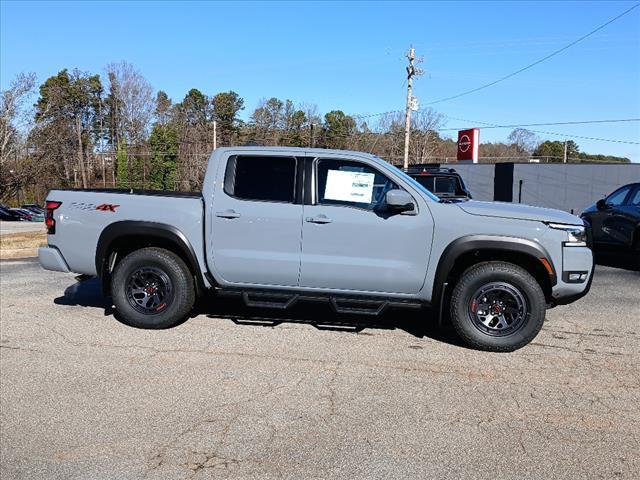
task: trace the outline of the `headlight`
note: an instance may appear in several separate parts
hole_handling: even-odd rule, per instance
[[[564,245],[568,246],[587,246],[587,241],[586,228],[583,226],[573,225],[557,224],[551,223],[547,225],[552,229],[561,230],[567,233],[568,238]]]

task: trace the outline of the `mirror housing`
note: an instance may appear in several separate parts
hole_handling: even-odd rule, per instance
[[[385,197],[386,205],[388,209],[398,213],[402,212],[411,211],[415,209],[414,201],[410,194],[403,190],[398,189],[394,189],[387,192]]]
[[[601,199],[596,202],[596,208],[599,210],[603,210],[607,208],[606,200],[605,199]]]

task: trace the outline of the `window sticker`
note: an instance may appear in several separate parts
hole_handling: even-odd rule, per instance
[[[372,200],[375,173],[365,173],[349,171],[333,170],[328,170],[324,199],[329,200],[352,202],[370,204]]]

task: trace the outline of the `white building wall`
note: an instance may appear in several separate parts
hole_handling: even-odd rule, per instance
[[[522,179],[522,203],[536,206],[559,209],[578,214],[587,207],[623,185],[634,182],[640,182],[640,164],[514,164],[513,179],[513,202],[517,203],[519,198],[520,183]],[[446,165],[456,169],[461,175],[475,200],[494,201],[494,186],[495,164],[459,164],[457,165]]]

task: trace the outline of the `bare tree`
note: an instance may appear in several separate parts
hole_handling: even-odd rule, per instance
[[[113,149],[119,152],[117,163],[118,177],[118,183],[129,187],[140,185],[144,187],[148,173],[148,150],[146,146],[146,140],[150,132],[151,123],[156,105],[152,86],[134,66],[126,61],[106,65],[106,70],[109,81],[109,90],[107,123],[111,132],[110,136]]]
[[[386,114],[380,117],[374,128],[376,136],[370,146],[365,147],[366,150],[371,152],[392,163],[398,163],[403,154],[404,134],[404,114],[400,112]]]
[[[134,66],[123,61],[118,63],[110,63],[106,68],[110,84],[112,95],[115,95],[118,108],[118,117],[116,121],[121,132],[128,142],[134,143],[142,141],[147,137],[155,107],[155,103],[152,86]]]
[[[410,160],[414,163],[430,163],[437,154],[438,145],[440,141],[440,137],[438,131],[444,123],[444,116],[430,108],[418,111],[411,118],[412,128],[412,133],[410,145]]]
[[[26,100],[33,92],[35,84],[35,74],[31,73],[27,74],[21,73],[11,82],[9,89],[5,90],[0,93],[0,165],[4,165],[8,159],[16,156],[20,143],[21,134],[27,125],[26,124],[31,116],[28,112],[23,111],[23,107]]]
[[[507,142],[515,147],[519,151],[516,153],[531,155],[540,142],[534,133],[524,128],[515,128],[510,134],[507,139]]]

